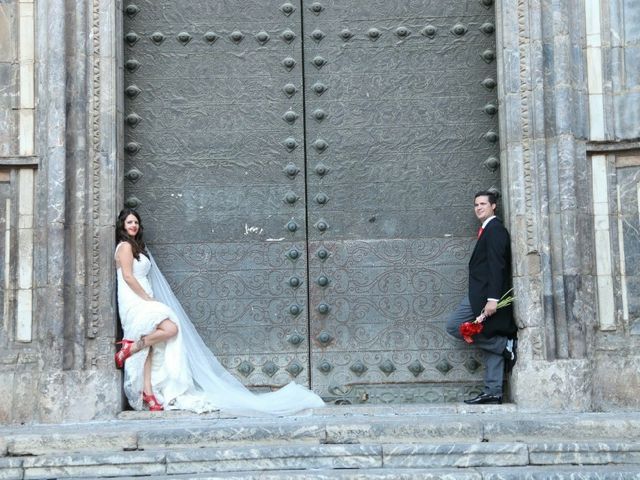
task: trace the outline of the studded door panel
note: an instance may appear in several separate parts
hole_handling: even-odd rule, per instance
[[[444,320],[466,291],[466,266],[473,243],[472,194],[481,188],[499,187],[494,19],[493,0],[366,0],[178,2],[133,0],[125,3],[125,201],[143,213],[147,237],[160,264],[207,343],[235,375],[253,386],[280,385],[293,379],[310,385],[327,399],[344,402],[454,401],[476,389],[481,376],[479,354],[450,340],[444,330]]]
[[[125,203],[138,209],[143,217],[146,237],[158,262],[202,336],[226,367],[247,384],[258,386],[287,384],[292,379],[308,385],[308,356],[304,162],[302,109],[301,26],[299,6],[279,1],[204,1],[135,0],[125,3]]]
[[[439,0],[303,1],[307,136],[307,167],[311,357],[313,388],[328,398],[342,402],[456,401],[476,388],[481,375],[478,353],[451,340],[443,327],[447,316],[466,292],[467,263],[474,240],[469,235],[475,224],[472,208],[473,192],[499,184],[498,165],[494,13],[491,1],[474,0],[443,2]]]

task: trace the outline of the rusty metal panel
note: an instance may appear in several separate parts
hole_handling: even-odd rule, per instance
[[[147,238],[158,262],[203,337],[225,366],[250,386],[280,385],[294,380],[308,385],[308,341],[306,269],[305,184],[304,172],[301,25],[299,7],[280,1],[228,0],[224,2],[135,0],[124,2],[125,142],[125,203],[137,207],[143,216]]]
[[[303,1],[307,136],[310,319],[312,387],[328,398],[339,402],[456,401],[476,388],[482,374],[479,353],[456,344],[444,331],[445,318],[465,293],[468,259],[473,243],[474,218],[471,206],[474,191],[499,186],[494,18],[491,0],[448,2],[424,0],[400,1]]]

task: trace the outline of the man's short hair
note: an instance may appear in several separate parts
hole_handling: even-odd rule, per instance
[[[484,191],[480,191],[475,194],[474,199],[480,196],[487,196],[490,204],[497,204],[498,196],[496,192],[491,190],[482,190]]]

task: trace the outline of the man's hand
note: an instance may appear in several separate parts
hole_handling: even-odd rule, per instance
[[[496,313],[497,309],[497,304],[498,302],[494,300],[488,300],[484,308],[484,312],[487,317],[492,315]]]

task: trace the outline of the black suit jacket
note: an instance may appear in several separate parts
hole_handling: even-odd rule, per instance
[[[500,220],[496,217],[489,222],[477,242],[469,262],[469,298],[472,309],[476,316],[480,314],[486,303],[488,298],[500,299],[511,287],[511,255],[509,234]],[[498,309],[496,313],[487,319],[484,324],[483,334],[490,337],[497,335],[511,337],[515,336],[517,329],[513,318],[511,306]]]

